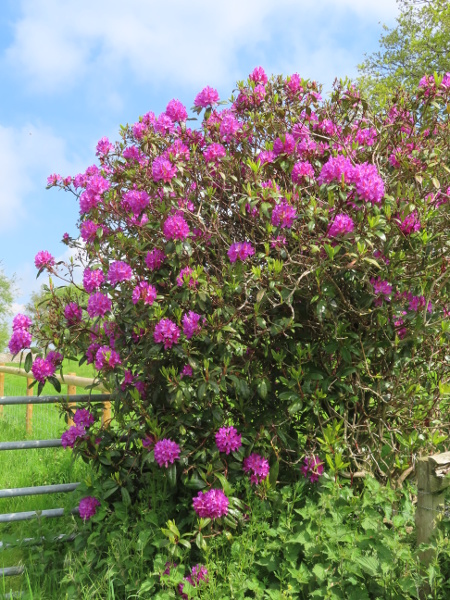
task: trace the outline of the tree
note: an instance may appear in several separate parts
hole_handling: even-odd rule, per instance
[[[425,74],[442,73],[450,72],[450,4],[448,0],[397,0],[400,11],[396,26],[391,29],[384,25],[385,32],[380,39],[380,50],[366,57],[365,61],[358,67],[361,75],[359,81],[360,86],[379,103],[383,102],[400,83],[411,92]]]
[[[8,279],[1,269],[0,272],[0,348],[2,351],[5,347],[9,337],[8,329],[9,329],[7,320],[12,312],[12,303],[14,299],[15,287],[14,279]]]

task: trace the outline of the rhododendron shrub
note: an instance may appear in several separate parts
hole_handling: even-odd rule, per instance
[[[98,369],[98,379],[111,391],[115,415],[108,429],[96,424],[68,435],[66,443],[105,472],[111,502],[124,486],[130,495],[137,494],[144,472],[166,478],[188,495],[193,491],[221,488],[227,480],[250,479],[255,491],[297,477],[315,482],[327,468],[352,474],[372,471],[382,478],[392,477],[408,465],[394,459],[402,437],[414,432],[416,443],[432,447],[434,432],[440,429],[441,394],[449,373],[445,353],[449,327],[449,159],[448,88],[419,89],[413,98],[400,91],[382,113],[373,114],[356,89],[345,82],[337,83],[330,99],[322,101],[318,85],[295,76],[269,78],[256,71],[224,108],[215,90],[207,87],[195,97],[196,128],[179,101],[169,102],[167,111],[158,117],[150,113],[122,129],[120,142],[101,141],[97,151],[99,162],[71,179],[53,178],[49,185],[73,191],[80,201],[80,240],[64,237],[64,242],[81,253],[86,301],[73,306],[72,299],[54,295],[53,310],[60,318],[47,327],[47,343],[65,356],[81,356]],[[57,275],[60,268],[43,252],[37,256],[36,266]],[[23,349],[29,342],[24,326],[16,332],[12,348]],[[41,361],[34,370],[40,378],[47,376]]]

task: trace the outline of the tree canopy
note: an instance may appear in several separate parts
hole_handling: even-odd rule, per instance
[[[8,278],[0,268],[0,350],[4,349],[9,338],[7,318],[11,313],[11,307],[14,297],[14,280]]]
[[[397,0],[400,11],[395,28],[389,28],[385,25],[380,40],[380,50],[366,57],[363,63],[359,66],[361,87],[378,102],[383,103],[390,91],[400,84],[412,91],[425,74],[444,73],[450,71],[450,4],[448,0]]]

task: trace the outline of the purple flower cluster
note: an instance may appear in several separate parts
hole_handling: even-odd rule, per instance
[[[205,492],[199,491],[197,497],[193,499],[193,508],[200,518],[209,518],[214,519],[219,518],[228,514],[228,510],[229,500],[222,490],[218,489],[211,489]]]
[[[105,345],[100,347],[97,351],[95,357],[95,368],[98,370],[114,369],[118,365],[122,364],[118,352]]]
[[[232,452],[236,451],[242,446],[241,436],[234,427],[223,427],[219,429],[215,436],[216,444],[220,452],[224,452],[228,455]]]
[[[267,478],[270,469],[268,460],[260,455],[256,453],[252,453],[250,456],[245,458],[243,462],[243,471],[246,473],[251,472],[250,480],[252,484],[257,484]]]
[[[149,196],[146,191],[132,190],[124,193],[122,201],[122,206],[127,210],[132,212],[133,214],[138,215],[149,205],[150,200]]]
[[[292,170],[291,177],[293,183],[301,183],[305,177],[314,178],[314,170],[311,164],[307,160],[302,162],[297,162],[294,166]]]
[[[122,261],[115,261],[111,263],[108,272],[107,277],[111,285],[116,285],[121,282],[129,280],[133,277],[133,272],[130,266],[126,262]]]
[[[110,152],[115,149],[114,148],[113,144],[110,143],[108,138],[106,137],[102,137],[97,144],[96,149],[96,155],[100,157],[101,158],[105,156]]]
[[[10,351],[13,355],[26,348],[30,347],[32,340],[32,335],[28,330],[32,323],[31,319],[27,316],[22,314],[17,314],[12,321],[13,333],[11,339],[9,340],[8,347]]]
[[[62,446],[65,448],[69,447],[73,448],[77,439],[82,438],[86,435],[85,428],[79,425],[71,427],[66,431],[62,434],[61,438]]]
[[[232,113],[227,113],[229,114],[225,114],[220,125],[220,129],[219,131],[221,139],[226,142],[229,142],[233,140],[237,133],[241,129],[241,125]]]
[[[375,165],[367,163],[357,165],[353,165],[349,158],[340,155],[336,157],[330,157],[328,161],[324,164],[318,179],[319,184],[335,182],[339,183],[343,181],[347,184],[354,184],[359,198],[367,202],[380,203],[384,196],[385,190],[384,183]]]
[[[252,245],[248,242],[240,242],[236,243],[233,243],[228,250],[227,254],[231,263],[235,263],[238,259],[244,261],[250,256],[255,255],[255,250]]]
[[[82,320],[82,309],[76,302],[72,302],[65,306],[64,312],[64,316],[69,326],[73,326],[74,325]]]
[[[36,254],[34,261],[36,268],[39,269],[45,268],[46,269],[51,269],[55,264],[55,260],[53,256],[47,251],[41,251]]]
[[[402,232],[406,235],[410,235],[420,230],[421,224],[419,216],[417,212],[418,211],[414,211],[407,216],[403,220],[399,221],[399,227]]]
[[[185,220],[181,215],[176,214],[167,218],[163,225],[163,232],[165,236],[168,240],[183,240],[188,237],[190,232],[188,224]]]
[[[201,581],[208,582],[207,571],[206,567],[202,566],[198,564],[191,569],[191,574],[183,579],[191,584],[193,587],[197,587]],[[183,593],[184,585],[183,583],[180,583],[178,589],[181,596],[184,600],[188,600],[189,596],[187,594]]]
[[[169,319],[162,319],[156,324],[153,337],[156,343],[164,343],[164,349],[169,349],[175,344],[177,344],[180,336],[180,329],[174,322]]]
[[[219,143],[211,143],[204,151],[204,158],[207,163],[212,162],[216,163],[222,158],[226,156],[226,151],[223,145]]]
[[[384,296],[384,300],[390,301],[390,295],[392,292],[392,286],[386,280],[382,280],[378,277],[379,278],[371,278],[370,281],[374,289],[374,293],[379,296]]]
[[[283,200],[273,208],[271,221],[274,226],[282,228],[291,228],[297,215],[295,208],[287,203],[287,201]]]
[[[53,376],[55,372],[55,366],[50,360],[39,357],[37,357],[34,361],[31,369],[34,377],[38,382],[44,383],[47,378]]]
[[[169,439],[163,439],[156,442],[154,449],[154,457],[160,468],[164,466],[168,469],[169,463],[172,464],[179,459],[180,453],[180,448],[178,444]]]
[[[346,157],[340,155],[336,157],[330,157],[328,161],[323,166],[320,174],[318,178],[318,182],[321,186],[324,182],[328,184],[334,181],[340,183],[343,179],[345,183],[352,183],[354,176],[354,167],[351,161]]]
[[[354,223],[352,218],[345,214],[341,213],[337,214],[329,228],[327,234],[330,237],[337,237],[337,236],[352,232],[354,229]]]
[[[75,413],[73,418],[73,422],[78,426],[88,428],[94,423],[95,419],[91,412],[87,409],[78,409]]]
[[[203,319],[201,315],[198,314],[193,311],[189,311],[189,313],[185,314],[182,319],[183,328],[183,332],[187,339],[191,339],[192,337],[200,332],[202,328],[202,323]]]
[[[187,377],[191,377],[193,375],[193,371],[192,367],[188,364],[186,364],[183,368],[180,374],[180,379],[187,376]]]
[[[98,316],[103,317],[107,312],[111,311],[112,305],[111,300],[107,296],[100,292],[96,292],[90,296],[88,300],[87,311],[90,317],[93,318]]]
[[[186,281],[189,287],[194,288],[198,285],[198,281],[190,275],[194,273],[193,269],[187,266],[181,270],[180,273],[176,279],[177,285],[178,287],[182,287]]]
[[[304,461],[304,465],[300,469],[305,478],[309,478],[312,484],[318,481],[319,477],[323,475],[324,469],[323,463],[318,456],[313,456],[311,457],[305,457]]]
[[[133,304],[137,304],[137,303],[141,298],[146,305],[152,305],[156,299],[157,295],[157,291],[155,287],[150,284],[146,282],[140,282],[134,289],[132,295],[132,300]]]
[[[92,517],[96,514],[97,507],[101,504],[97,498],[90,496],[80,499],[79,506],[79,514],[81,518],[85,521],[89,520]]]
[[[158,270],[163,263],[166,257],[163,251],[155,247],[152,251],[148,252],[145,258],[145,262],[148,268],[152,271]]]
[[[83,284],[84,288],[87,293],[91,293],[95,290],[98,290],[103,283],[105,279],[103,271],[99,269],[92,270],[88,268],[86,268],[83,273]]]
[[[184,105],[177,99],[172,99],[168,104],[166,108],[165,113],[175,122],[184,122],[188,119],[188,114],[186,109]]]
[[[162,181],[166,183],[170,182],[175,176],[177,172],[177,167],[170,162],[166,157],[161,156],[156,158],[153,162],[152,167],[152,174],[154,181]]]
[[[285,154],[289,155],[295,153],[295,139],[293,135],[286,133],[284,137],[276,139],[273,145],[273,152],[275,156],[279,156],[281,154]]]
[[[62,354],[58,352],[54,351],[50,351],[45,358],[55,366],[55,369],[62,364],[64,358]]]
[[[197,94],[194,101],[194,107],[205,108],[211,106],[219,102],[219,95],[216,89],[211,88],[210,86],[206,86],[202,91]]]

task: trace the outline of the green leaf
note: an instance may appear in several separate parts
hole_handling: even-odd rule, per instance
[[[59,393],[61,392],[61,384],[59,380],[55,377],[49,377],[48,380],[52,385],[58,394]]]
[[[25,362],[24,365],[24,370],[28,373],[31,369],[33,361],[32,358],[32,354],[30,351],[26,356]]]
[[[130,495],[128,491],[125,487],[121,487],[121,492],[122,500],[125,506],[130,506],[131,504],[131,499]]]
[[[271,466],[270,471],[269,478],[269,482],[273,488],[274,487],[275,487],[277,480],[277,479],[279,472],[279,468],[280,464],[278,460]]]
[[[169,483],[169,484],[173,489],[176,485],[176,481],[177,471],[176,466],[177,465],[173,464],[168,467],[168,468],[166,472]]]
[[[198,399],[201,400],[204,398],[206,392],[207,386],[206,382],[202,382],[199,387],[197,393]]]

